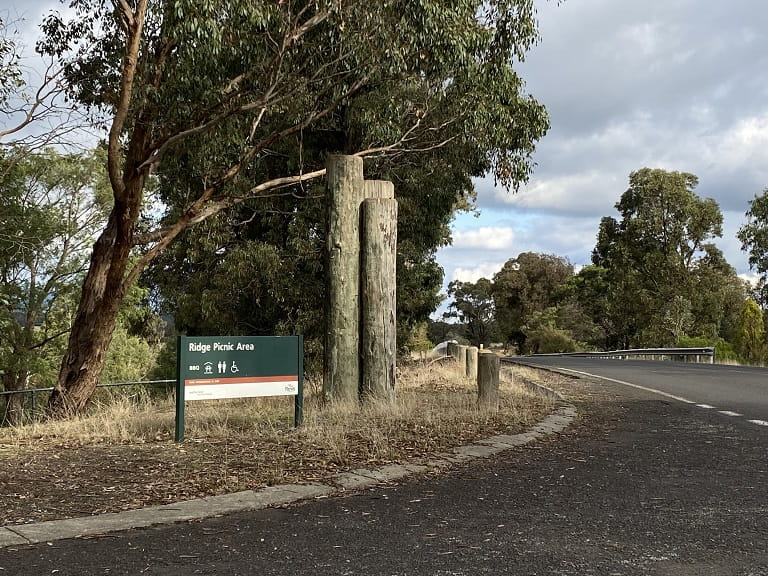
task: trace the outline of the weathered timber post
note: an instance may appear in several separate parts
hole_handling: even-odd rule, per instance
[[[395,197],[394,185],[392,182],[383,180],[364,180],[364,194],[365,198],[382,199],[394,199]]]
[[[392,197],[388,198],[379,196],[365,199],[362,206],[361,275],[361,308],[362,330],[361,338],[362,368],[361,392],[364,398],[394,399],[396,374],[396,258],[397,236],[397,201]],[[387,195],[394,196],[394,185],[389,182],[366,182],[366,191],[370,190],[368,184],[374,184]]]
[[[327,163],[328,210],[327,215],[327,288],[326,329],[323,382],[323,397],[326,402],[357,402],[360,387],[359,324],[360,309],[359,302],[360,255],[359,237],[360,206],[364,198],[363,169],[363,159],[351,156],[329,156]]]
[[[466,376],[468,379],[475,380],[478,374],[478,352],[479,352],[477,347],[472,346],[467,348],[466,369]]]
[[[446,347],[447,355],[448,356],[454,359],[458,359],[458,343],[454,342],[448,342]]]
[[[478,407],[484,410],[488,410],[494,412],[498,410],[499,396],[499,384],[500,358],[492,352],[482,351],[478,355],[478,374],[477,378],[478,390]]]
[[[458,347],[457,362],[462,375],[466,373],[467,354],[468,346],[464,345],[459,345]]]

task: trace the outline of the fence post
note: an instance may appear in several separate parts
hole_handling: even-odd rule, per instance
[[[473,380],[477,378],[478,372],[478,355],[479,351],[477,347],[472,346],[467,348],[466,367],[466,377]]]
[[[468,346],[464,345],[458,345],[457,361],[459,366],[462,373],[464,374],[466,373],[467,353]]]
[[[478,355],[478,374],[477,378],[478,390],[478,408],[494,412],[498,411],[499,393],[499,384],[500,358],[494,352],[482,351]]]

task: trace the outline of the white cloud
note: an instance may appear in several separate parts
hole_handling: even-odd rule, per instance
[[[572,214],[585,213],[589,214],[609,208],[615,203],[618,196],[615,189],[616,183],[612,175],[595,170],[589,170],[582,172],[575,172],[564,174],[555,174],[549,177],[533,178],[530,184],[516,194],[507,194],[504,190],[494,189],[495,202],[532,211],[542,211],[556,213],[568,212]]]
[[[453,246],[457,249],[474,249],[497,250],[511,250],[515,237],[514,231],[508,227],[480,227],[480,228],[465,230],[458,230],[453,235]]]
[[[740,279],[750,284],[753,288],[757,287],[759,283],[760,277],[757,273],[751,272],[747,273],[743,273],[738,275]]]
[[[491,279],[503,267],[503,263],[485,263],[473,268],[466,268],[460,267],[453,270],[452,276],[452,280],[457,280],[463,282],[476,282],[481,278]]]
[[[750,116],[740,119],[722,135],[720,145],[716,148],[711,145],[712,161],[717,160],[732,168],[760,169],[764,177],[768,176],[768,172],[765,171],[768,164],[768,112],[758,116]]]
[[[630,172],[646,167],[689,172],[699,177],[698,195],[716,199],[724,213],[724,237],[715,241],[739,273],[748,273],[747,259],[734,235],[741,224],[750,199],[768,187],[768,34],[759,24],[768,18],[768,4],[761,0],[740,0],[730,3],[709,3],[705,11],[695,0],[645,0],[641,2],[617,2],[613,0],[584,0],[560,3],[537,0],[542,39],[519,69],[529,92],[549,109],[552,129],[537,146],[536,167],[530,181],[517,195],[496,188],[491,178],[475,181],[483,226],[508,228],[512,232],[504,261],[526,250],[567,256],[575,265],[588,262],[602,216],[617,216],[614,206],[627,187]],[[482,260],[480,232],[464,236],[460,232],[478,224],[457,220],[455,236],[466,249],[442,251],[439,260],[445,266],[448,279],[454,269],[474,269]]]

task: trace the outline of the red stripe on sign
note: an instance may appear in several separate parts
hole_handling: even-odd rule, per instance
[[[226,384],[255,384],[265,382],[294,382],[298,381],[298,375],[288,375],[284,376],[267,376],[261,377],[257,376],[245,377],[223,378],[195,379],[185,380],[185,386],[205,385]]]

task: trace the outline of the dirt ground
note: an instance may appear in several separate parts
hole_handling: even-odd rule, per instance
[[[404,423],[385,432],[388,448],[386,458],[377,457],[368,437],[349,435],[345,440],[345,452],[340,454],[312,441],[311,436],[289,427],[267,441],[245,436],[223,439],[188,438],[182,445],[174,443],[170,433],[151,442],[114,444],[100,443],[83,445],[46,439],[24,445],[0,444],[0,526],[28,523],[113,512],[278,484],[315,481],[328,483],[336,473],[360,467],[373,467],[393,463],[424,461],[437,452],[500,433],[514,433],[524,430],[552,408],[551,402],[533,400],[527,420],[511,423],[504,414],[479,422],[469,422],[457,428],[432,430],[415,423]]]

